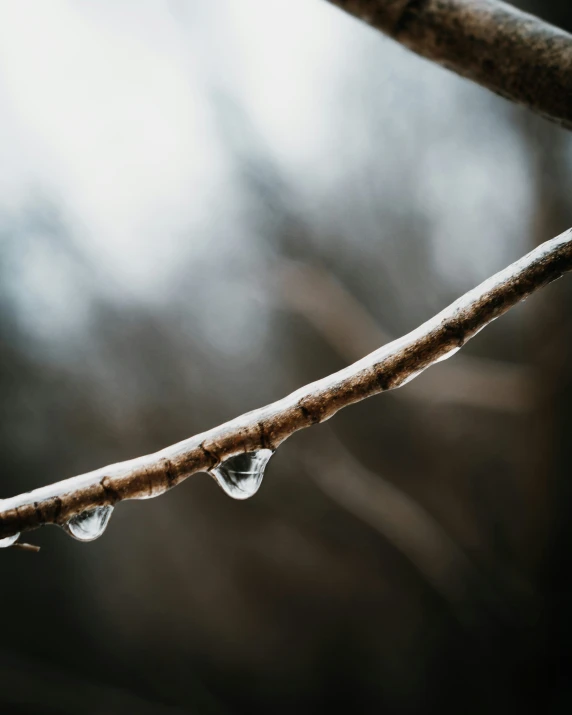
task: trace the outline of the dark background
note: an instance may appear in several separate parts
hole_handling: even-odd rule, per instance
[[[168,445],[287,394],[415,327],[453,299],[524,253],[572,225],[570,134],[428,63],[318,0],[225,2],[103,3],[97,11],[80,0],[53,4],[54,24],[39,28],[46,47],[34,46],[34,12],[21,20],[4,7],[2,25],[21,53],[22,81],[7,50],[0,55],[0,100],[14,121],[0,136],[1,475],[4,497]],[[197,475],[160,499],[119,504],[103,537],[87,545],[72,540],[59,529],[46,528],[25,537],[43,548],[37,556],[9,548],[1,552],[0,713],[388,713],[569,711],[572,706],[570,613],[572,329],[571,279],[564,278],[493,324],[456,357],[434,368],[401,390],[366,401],[287,441],[272,458],[261,491],[250,502],[231,501],[207,475]],[[160,89],[175,67],[206,124],[172,126],[173,146],[167,152],[172,116]],[[142,112],[105,39],[109,34],[118,48],[149,50],[151,60],[135,77],[149,103]],[[93,34],[93,73],[83,71],[82,44],[57,39],[75,31],[61,22],[68,10]],[[572,30],[572,7],[567,0],[536,1],[525,7]],[[72,108],[104,98],[79,127],[52,120],[63,96]],[[199,171],[186,141],[209,146]],[[54,79],[48,54],[62,48],[61,73]],[[129,141],[140,161],[125,167],[122,151]],[[166,132],[165,145],[151,146],[157,120]],[[175,198],[164,187],[186,176]],[[113,138],[96,130],[105,115]],[[171,32],[189,53],[171,49]],[[46,112],[23,115],[38,100]],[[123,83],[118,107],[114,75]]]

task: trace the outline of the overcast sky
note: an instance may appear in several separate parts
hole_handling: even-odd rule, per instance
[[[296,192],[298,210],[318,226],[341,226],[351,240],[369,242],[383,222],[385,200],[389,211],[414,206],[427,220],[427,239],[436,268],[479,280],[516,256],[514,246],[525,248],[530,194],[526,154],[517,134],[505,130],[501,101],[416,57],[320,0],[100,0],[96,3],[85,0],[0,0],[0,212],[4,260],[10,260],[12,297],[32,325],[39,306],[64,323],[81,314],[82,297],[68,260],[42,237],[18,236],[23,215],[41,199],[56,207],[72,243],[113,290],[143,302],[163,298],[182,262],[199,267],[215,258],[231,263],[257,253],[242,206],[244,198],[221,122],[219,96],[227,96],[247,118],[250,133]],[[374,214],[360,213],[367,182],[373,182],[381,200]],[[467,262],[467,251],[478,236],[479,247]],[[356,217],[370,228],[360,233]],[[498,241],[499,226],[506,240]]]

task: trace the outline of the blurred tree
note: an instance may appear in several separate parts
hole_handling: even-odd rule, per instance
[[[38,532],[42,555],[2,552],[3,651],[0,660],[0,702],[7,713],[83,712],[312,713],[343,708],[358,712],[440,712],[445,708],[497,712],[534,707],[557,713],[569,703],[570,583],[565,560],[570,546],[568,460],[569,281],[562,281],[507,321],[492,327],[460,355],[400,391],[362,404],[289,443],[273,459],[268,480],[255,500],[240,505],[224,498],[211,480],[198,478],[157,500],[118,508],[107,538],[85,547],[57,534]],[[527,239],[533,246],[572,224],[569,205],[570,143],[563,131],[437,73],[423,105],[421,67],[395,50],[376,47],[383,42],[356,28],[345,63],[353,85],[329,113],[340,129],[326,147],[334,159],[323,170],[341,178],[323,185],[311,174],[307,193],[259,133],[246,105],[218,91],[211,106],[241,205],[229,226],[222,221],[231,185],[221,185],[220,210],[203,229],[216,260],[214,268],[180,249],[168,291],[141,301],[113,290],[111,275],[90,254],[76,225],[49,202],[31,202],[18,213],[3,209],[0,350],[2,369],[1,467],[6,495],[164,446],[324,375],[414,325],[472,283],[472,273],[457,275],[445,242],[445,262],[435,260],[441,227],[433,222],[430,204],[440,197],[439,211],[456,212],[464,163],[477,184],[482,170],[503,203],[519,190],[489,171],[496,161],[512,162],[519,177],[519,152],[502,154],[499,145],[524,146],[535,220]],[[46,245],[89,308],[71,333],[33,332],[29,313],[49,325],[46,294],[25,316],[15,284],[27,286],[20,268]],[[378,67],[395,64],[414,78],[394,104],[382,104],[391,88],[380,84]],[[568,3],[554,1],[525,7],[567,27],[572,27]],[[455,566],[438,582],[431,547],[455,554]],[[485,236],[460,250],[464,263],[479,266],[488,245]],[[519,254],[514,238],[515,215],[497,225],[494,238]],[[457,376],[457,359],[466,368],[445,400],[442,388]],[[354,152],[340,153],[344,137],[358,134]],[[424,111],[425,135],[409,116]],[[499,142],[476,129],[488,121]],[[220,237],[231,232],[237,235],[238,251]],[[334,312],[316,314],[314,306],[326,303]],[[464,219],[469,237],[475,216]],[[441,190],[443,173],[453,177]],[[184,238],[191,245],[196,227]],[[452,230],[451,242],[464,240]]]

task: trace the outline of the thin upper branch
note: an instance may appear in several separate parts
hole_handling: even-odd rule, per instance
[[[572,128],[572,36],[566,32],[502,2],[495,0],[328,0],[332,3],[372,25],[418,54],[446,67],[471,80],[568,128]]]
[[[41,488],[0,502],[0,538],[36,528],[44,524],[64,524],[74,515],[101,505],[113,505],[122,500],[145,498],[161,494],[197,472],[208,471],[232,455],[262,449],[275,449],[294,432],[330,418],[340,409],[378,393],[403,385],[432,364],[451,355],[490,322],[538,289],[572,270],[572,228],[547,242],[465,295],[408,335],[386,345],[339,372],[303,387],[280,401],[243,415],[231,421],[153,454],[113,465]]]

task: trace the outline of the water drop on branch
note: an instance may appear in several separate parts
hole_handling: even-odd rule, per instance
[[[13,535],[2,539],[0,539],[0,548],[6,548],[14,545],[17,541],[20,536],[19,532],[18,534]]]
[[[86,511],[71,518],[64,527],[67,532],[76,539],[82,541],[91,541],[96,539],[102,535],[106,528],[113,511],[113,506],[99,506],[92,510]]]
[[[234,499],[246,499],[252,496],[259,490],[264,474],[264,470],[274,451],[267,449],[263,449],[253,452],[248,452],[231,457],[212,470],[211,474],[224,491]]]

